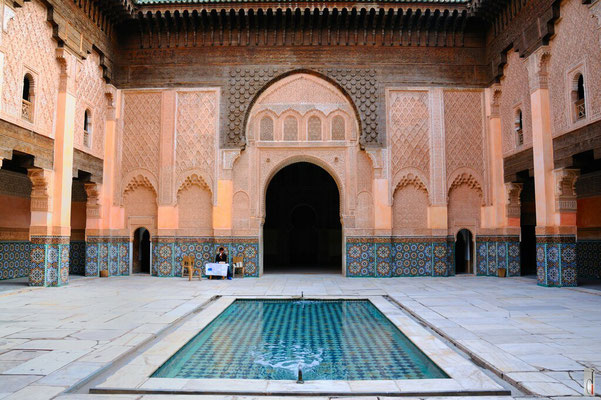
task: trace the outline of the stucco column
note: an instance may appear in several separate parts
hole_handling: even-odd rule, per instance
[[[483,217],[483,227],[488,228],[500,228],[506,226],[516,226],[514,220],[507,220],[506,207],[507,202],[506,189],[504,183],[504,176],[502,146],[502,141],[501,120],[499,111],[501,92],[499,84],[494,86],[486,90],[487,106],[488,134],[487,139],[488,143],[489,161],[489,168],[490,196],[491,202],[485,209]],[[516,224],[519,226],[519,219]]]
[[[551,54],[547,47],[543,46],[527,58],[527,65],[529,77],[531,104],[534,169],[537,225],[536,230],[537,277],[539,285],[548,286],[577,286],[575,218],[566,217],[562,220],[560,206],[556,200],[561,191],[562,185],[556,182],[563,180],[563,172],[558,175],[554,170],[553,147],[551,120],[550,100],[547,79],[547,67]]]
[[[31,264],[28,283],[33,286],[60,286],[68,284],[69,277],[71,198],[73,171],[73,156],[74,130],[76,114],[76,98],[75,93],[76,63],[75,57],[64,48],[57,48],[55,54],[60,67],[59,86],[56,107],[53,171],[41,169],[29,169],[28,174],[32,182],[30,239],[31,243]]]
[[[447,206],[446,158],[445,153],[444,101],[443,91],[440,87],[429,90],[430,128],[430,204],[428,210],[428,227],[433,230],[433,235],[437,236],[441,235],[446,236],[448,227]]]
[[[115,193],[116,177],[117,147],[117,129],[118,113],[120,109],[121,99],[120,92],[116,90],[113,86],[107,86],[106,94],[107,110],[104,125],[105,129],[104,133],[105,137],[103,165],[103,184],[100,193],[100,208],[99,212],[100,216],[100,232],[91,232],[87,233],[100,236],[111,229],[119,228],[122,226],[113,226],[115,220],[121,222],[121,218],[113,218],[115,213],[119,211],[118,208],[113,206],[113,201]]]
[[[52,207],[52,227],[47,234],[54,236],[70,236],[71,203],[71,190],[73,174],[73,156],[74,134],[76,111],[75,79],[76,71],[76,61],[73,55],[63,48],[59,48],[56,53],[57,59],[61,67],[59,90],[57,101],[56,124],[54,150],[54,185]]]
[[[174,186],[175,176],[175,149],[176,143],[175,120],[177,94],[175,90],[162,91],[161,108],[160,152],[159,188],[158,199],[159,204],[157,220],[158,236],[175,236],[176,229],[178,228],[178,212],[177,212]]]

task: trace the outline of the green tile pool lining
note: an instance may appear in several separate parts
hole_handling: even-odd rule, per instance
[[[178,351],[155,372],[152,377],[199,379],[243,379],[296,380],[298,368],[302,368],[304,380],[381,380],[449,378],[446,374],[401,332],[369,300],[307,300],[239,299],[234,302]]]

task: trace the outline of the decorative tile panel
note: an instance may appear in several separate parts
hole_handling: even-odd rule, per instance
[[[506,268],[506,276],[520,276],[520,257],[519,236],[478,236],[476,239],[476,274],[483,276],[498,276],[498,268]]]
[[[77,275],[85,275],[86,251],[86,245],[85,241],[70,241],[69,258],[69,273]]]
[[[36,236],[31,238],[30,255],[29,286],[63,286],[68,284],[69,280],[69,270],[70,238],[59,236]]]
[[[576,244],[574,236],[537,236],[536,243],[537,280],[540,286],[554,286],[558,287],[577,286],[576,251]]]
[[[244,256],[245,276],[250,277],[259,277],[258,249],[259,243],[257,238],[244,238],[230,237],[224,238],[202,237],[157,237],[153,242],[153,250],[152,275],[163,277],[181,277],[183,257],[193,255],[195,259],[195,267],[204,269],[204,265],[209,262],[213,262],[219,247],[225,247],[230,263],[233,257]]]
[[[85,276],[99,276],[100,271],[108,270],[109,276],[116,276],[129,275],[130,254],[130,242],[128,237],[88,237],[85,250]]]
[[[576,244],[578,277],[580,279],[601,279],[601,240],[578,240]]]
[[[451,276],[453,269],[452,256],[452,249],[445,238],[409,237],[348,237],[346,243],[346,276],[351,277],[388,277],[411,276]]]
[[[30,257],[31,251],[30,246],[30,242],[26,241],[2,241],[0,244],[0,280],[26,277],[29,275],[30,263]]]

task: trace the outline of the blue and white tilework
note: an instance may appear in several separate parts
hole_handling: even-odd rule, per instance
[[[577,286],[576,247],[575,236],[537,236],[536,251],[537,273],[537,280],[539,285],[544,286],[566,287]]]
[[[26,241],[2,241],[0,244],[0,280],[26,277],[29,275],[30,263],[30,242]]]
[[[452,251],[446,238],[385,237],[347,237],[346,244],[346,277],[388,277],[411,276],[450,276],[453,272]]]
[[[483,276],[498,276],[498,268],[506,268],[506,276],[520,276],[520,254],[519,237],[515,236],[480,236],[476,238],[476,274]]]

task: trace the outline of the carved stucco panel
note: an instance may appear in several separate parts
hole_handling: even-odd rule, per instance
[[[430,144],[428,95],[428,91],[412,91],[390,90],[388,104],[388,131],[390,136],[388,141],[392,151],[391,164],[393,175],[404,168],[413,167],[421,171],[425,176],[429,176],[430,170]]]
[[[159,174],[159,140],[161,125],[161,92],[128,92],[124,94],[123,129],[122,144],[123,148],[122,155],[121,172],[123,177],[132,171],[141,168],[149,170],[156,178]]]
[[[217,127],[217,115],[218,95],[216,90],[208,91],[186,91],[178,92],[177,97],[176,128],[176,175],[180,176],[184,170],[197,169],[202,169],[204,176],[210,180],[211,191],[215,191],[211,183],[215,181],[215,170]]]
[[[483,91],[456,90],[458,91],[445,90],[444,95],[444,111],[446,151],[446,168],[448,176],[453,176],[459,169],[468,168],[476,172],[478,180],[482,183],[482,177],[486,175],[485,171],[484,152],[483,99]]]

